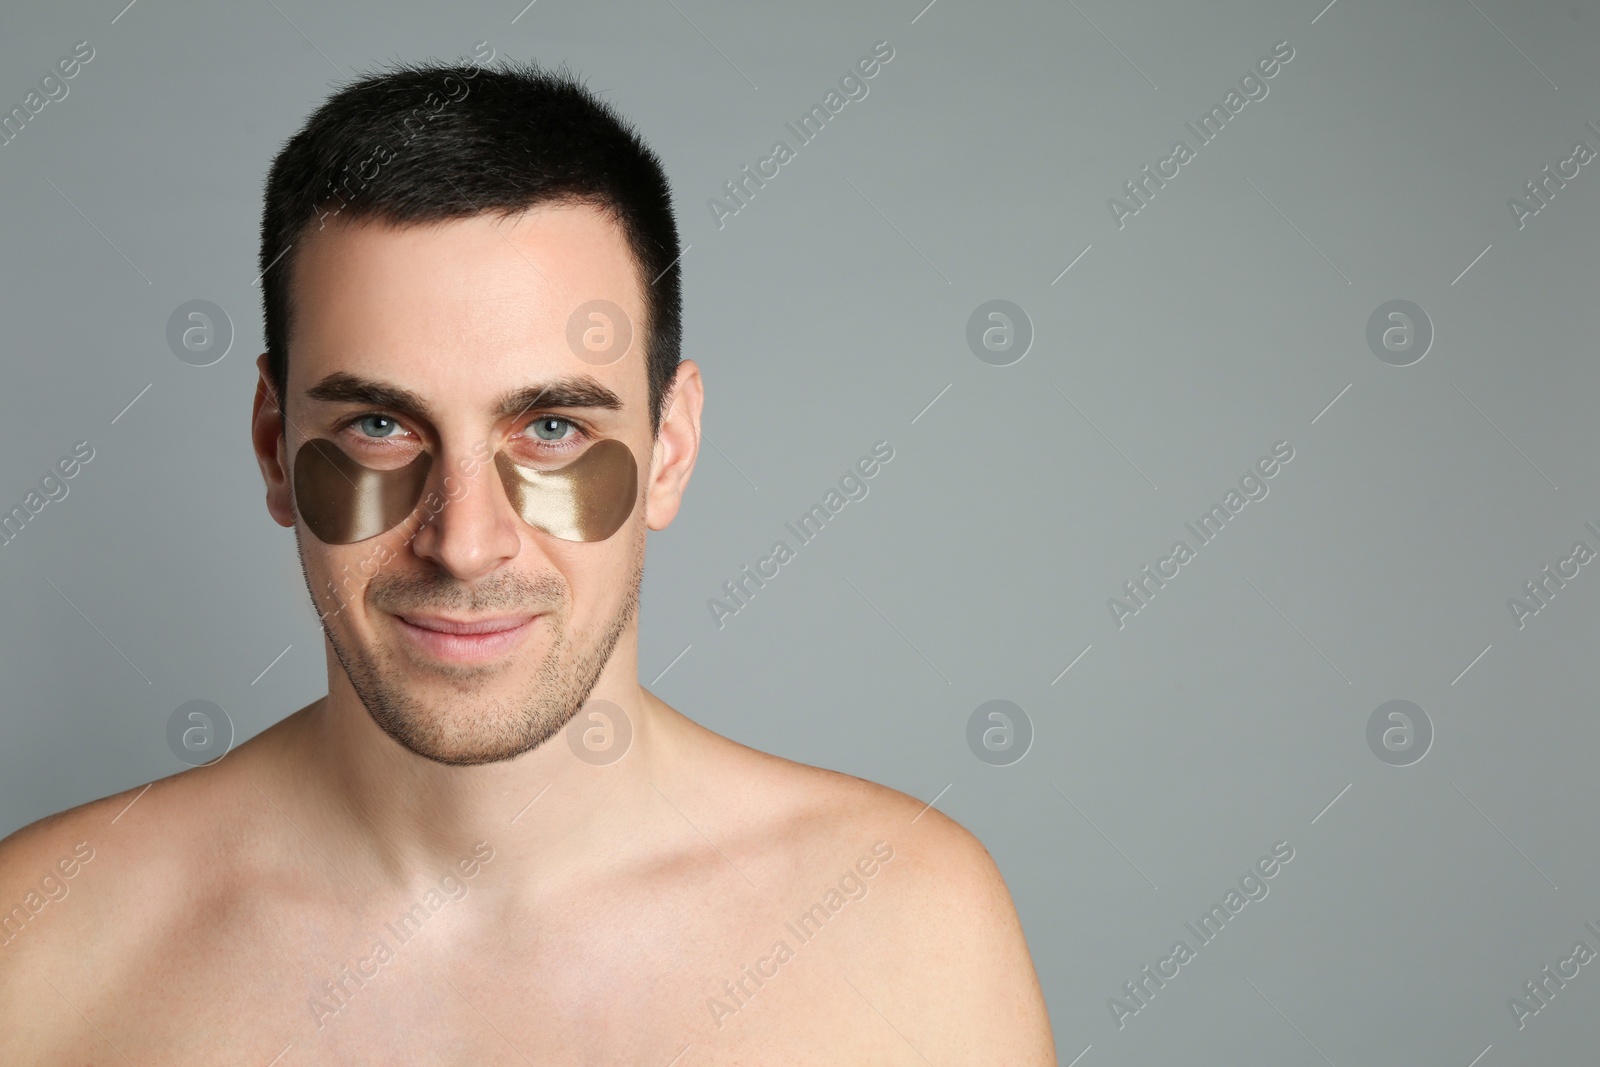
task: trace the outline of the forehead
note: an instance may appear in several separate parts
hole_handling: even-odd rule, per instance
[[[565,376],[590,375],[623,397],[626,411],[643,416],[645,400],[643,293],[637,267],[620,226],[603,210],[589,205],[545,205],[516,216],[480,215],[434,223],[396,226],[375,220],[335,221],[299,240],[291,280],[293,308],[289,341],[289,396],[297,396],[332,372],[351,374],[417,392],[439,410],[483,408],[508,389]],[[573,330],[575,312],[596,300],[619,307],[631,324],[632,341],[625,355],[614,362],[581,357],[572,340],[603,321],[583,315]]]

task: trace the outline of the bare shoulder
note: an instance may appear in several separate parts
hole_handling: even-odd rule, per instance
[[[958,906],[987,912],[1013,912],[1007,888],[993,858],[976,836],[928,803],[894,789],[855,776],[778,757],[711,734],[723,750],[716,755],[711,787],[742,815],[735,820],[744,832],[770,844],[762,859],[787,873],[798,873],[809,866],[829,865],[848,853],[881,855],[883,869],[895,868],[909,904],[930,908]]]
[[[192,771],[101,798],[41,819],[0,840],[0,973],[8,960],[46,957],[65,942],[98,934],[101,921],[109,928],[136,918],[140,908],[157,905],[164,894],[155,892],[172,872],[193,859],[184,834],[189,820],[173,817],[177,809],[193,806],[206,787]]]
[[[66,1034],[84,1032],[78,1012],[92,1012],[147,961],[217,895],[242,835],[230,798],[237,790],[218,766],[190,770],[90,802],[35,822],[0,840],[0,1062],[37,1062],[76,1054]],[[37,1049],[15,1042],[39,1041]]]
[[[62,925],[54,921],[70,910],[61,904],[78,889],[99,880],[92,876],[105,866],[103,858],[107,833],[114,828],[117,813],[155,783],[92,801],[36,821],[0,840],[0,973],[8,960],[17,959],[42,940],[37,932]]]
[[[61,1052],[45,1020],[58,1019],[69,1009],[59,988],[77,974],[98,966],[114,942],[116,879],[107,875],[107,837],[116,814],[141,791],[136,789],[75,807],[30,824],[0,840],[0,1034],[6,1062],[22,1062]]]
[[[952,1062],[1054,1064],[1054,1047],[1045,1003],[1009,890],[993,857],[973,833],[926,802],[861,778],[776,757],[722,739],[736,750],[720,756],[719,788],[739,798],[735,806],[745,813],[741,838],[762,840],[753,862],[769,882],[792,889],[790,899],[840,933],[830,950],[860,998],[924,1053],[938,1049]]]

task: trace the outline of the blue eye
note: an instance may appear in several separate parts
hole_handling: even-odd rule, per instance
[[[383,438],[393,436],[400,430],[400,425],[396,420],[384,415],[373,414],[361,417],[354,424],[365,435],[374,438]]]
[[[576,429],[575,424],[570,421],[559,417],[550,416],[541,418],[530,425],[536,435],[540,440],[551,441],[559,441],[564,439],[568,436],[562,429]]]

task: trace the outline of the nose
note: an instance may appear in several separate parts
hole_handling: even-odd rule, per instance
[[[464,451],[445,458],[425,492],[422,504],[426,518],[411,543],[414,554],[435,564],[461,581],[471,581],[484,577],[519,554],[521,546],[519,520],[512,509],[492,459],[477,458]]]

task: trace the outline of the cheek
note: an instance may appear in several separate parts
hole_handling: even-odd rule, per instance
[[[362,612],[368,585],[380,573],[393,570],[396,558],[403,549],[404,541],[391,534],[344,546],[327,545],[308,535],[297,537],[301,560],[319,618],[330,620]]]
[[[583,629],[604,628],[620,616],[634,616],[637,610],[639,585],[642,580],[646,543],[646,528],[640,516],[635,515],[627,524],[603,544],[603,551],[569,553],[557,564],[569,586],[569,608]],[[602,545],[578,546],[598,550]]]

